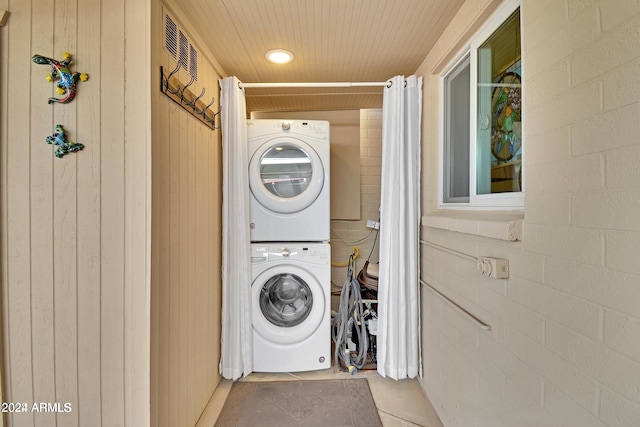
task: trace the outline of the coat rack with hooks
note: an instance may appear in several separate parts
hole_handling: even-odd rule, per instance
[[[221,126],[216,126],[216,118],[221,112],[214,113],[210,108],[215,103],[215,98],[212,96],[210,104],[206,104],[200,100],[205,95],[206,89],[202,89],[201,93],[197,96],[188,89],[196,79],[192,77],[190,81],[184,86],[174,75],[178,72],[181,67],[180,62],[176,67],[172,72],[165,76],[163,66],[160,67],[161,77],[161,92],[183,108],[207,126],[213,130],[217,129]]]

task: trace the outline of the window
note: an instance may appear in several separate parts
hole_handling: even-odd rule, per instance
[[[447,203],[465,203],[469,201],[469,182],[470,120],[470,66],[469,59],[467,55],[461,63],[456,65],[454,69],[445,77],[445,101],[444,128],[446,133],[443,139],[447,142],[444,146],[444,193],[443,200]]]
[[[522,83],[523,74],[521,48],[520,13],[518,0],[511,0],[506,3],[471,41],[467,50],[441,77],[442,111],[441,178],[440,195],[441,207],[452,208],[523,208],[524,196],[522,190]]]

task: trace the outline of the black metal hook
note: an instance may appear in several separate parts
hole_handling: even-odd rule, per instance
[[[192,107],[197,114],[197,107],[196,109],[197,101],[203,96],[204,96],[206,90],[207,89],[203,88],[201,94],[197,97],[190,103],[187,105]]]
[[[196,108],[195,110],[197,114],[202,115],[206,120],[206,111],[214,104],[215,100],[215,99],[213,96],[211,102],[207,105],[200,111],[199,112]]]
[[[180,96],[181,98],[181,102],[183,102],[184,104],[185,99],[184,95],[184,91],[195,82],[195,78],[196,77],[192,76],[190,81],[182,88]],[[186,102],[187,105],[189,105],[189,102]]]
[[[170,84],[170,80],[172,76],[176,74],[179,70],[181,66],[181,65],[178,61],[176,68],[166,77],[164,85],[164,89],[168,92],[172,94],[177,94],[180,90],[179,84],[178,86],[177,86],[175,91],[171,90]]]
[[[181,64],[178,64],[174,70],[166,76],[163,66],[160,66],[161,79],[160,80],[160,89],[167,97],[187,111],[203,123],[212,130],[221,128],[215,124],[215,118],[221,112],[208,114],[215,101],[215,97],[212,97],[210,103],[201,109],[198,108],[198,103],[205,105],[201,100],[206,95],[206,88],[203,88],[198,96],[187,90],[196,81],[196,77],[192,74],[190,80],[183,88],[178,78],[174,78],[173,84],[170,80],[181,68]],[[175,84],[175,89],[171,86]]]
[[[206,116],[206,112],[203,116],[205,121],[211,123],[212,123],[213,127],[214,130],[218,128],[219,128],[219,126],[217,127],[216,128],[215,121],[216,116],[220,115],[221,111],[221,110],[216,113],[210,118]]]
[[[171,72],[167,78],[167,80],[170,80],[171,77],[178,72],[181,66],[182,65],[178,62],[175,69]]]

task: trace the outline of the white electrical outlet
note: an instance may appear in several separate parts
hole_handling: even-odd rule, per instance
[[[504,259],[500,259],[487,257],[482,257],[478,263],[478,269],[483,276],[499,279],[505,279],[509,277],[509,264],[508,260]]]
[[[375,229],[379,229],[380,227],[380,223],[376,221],[370,220],[368,220],[367,223],[367,227],[370,228]]]

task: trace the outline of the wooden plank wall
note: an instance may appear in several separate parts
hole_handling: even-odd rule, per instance
[[[10,10],[9,19],[1,31],[0,177],[2,314],[5,402],[71,403],[71,413],[44,413],[6,414],[8,426],[142,426],[149,425],[150,313],[150,138],[150,59],[150,3],[119,0],[3,0],[0,9]],[[77,98],[70,104],[47,105],[47,98],[55,94],[54,85],[44,80],[49,68],[32,63],[31,56],[36,53],[60,59],[65,50],[74,56],[73,70],[90,73],[90,81],[79,84]],[[45,137],[53,133],[55,124],[63,124],[70,140],[85,144],[84,150],[58,159],[53,156],[53,147],[45,143]]]
[[[7,47],[6,38],[6,32],[2,28],[6,24],[8,0],[0,0],[0,11],[3,15],[0,19],[4,19],[5,22],[0,26],[0,74],[5,76],[7,68],[7,62],[2,60],[3,56],[1,52],[5,52]],[[4,371],[4,344],[2,339],[0,339],[0,402],[5,402]],[[0,112],[6,111],[7,105],[7,98],[3,96],[6,92],[7,84],[0,79]],[[4,282],[5,277],[4,272],[6,264],[3,260],[3,258],[0,254],[0,283]],[[0,113],[0,136],[2,133],[2,129],[6,129],[7,119],[6,115]],[[5,241],[7,234],[5,228],[0,225],[0,242]],[[6,209],[0,209],[0,224],[5,224],[6,213]],[[5,179],[2,170],[0,170],[0,188],[4,188]],[[0,427],[4,427],[7,423],[4,415],[0,416]],[[6,192],[0,192],[0,206],[2,206],[2,202],[5,198]],[[4,321],[0,311],[0,330],[3,330]],[[0,300],[0,310],[2,310],[1,299]],[[0,243],[0,250],[3,248]],[[0,288],[0,296],[1,294],[1,286]]]
[[[152,71],[153,80],[152,90],[153,136],[152,219],[151,380],[151,422],[152,426],[191,427],[195,425],[220,380],[219,374],[221,313],[221,233],[222,175],[220,130],[211,130],[160,92],[160,65],[169,73],[175,68],[175,62],[162,48],[162,4],[157,1],[152,9],[153,44]],[[170,4],[172,13],[199,49],[199,78],[189,89],[198,95],[204,87],[206,92],[202,99],[207,104],[215,97],[212,111],[219,111],[218,73],[214,70],[207,52],[176,4]],[[185,84],[190,79],[182,69],[176,76]]]

